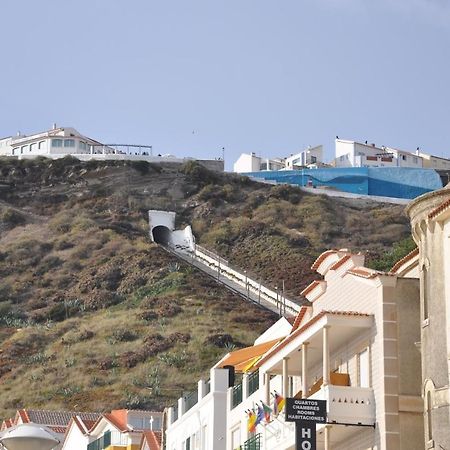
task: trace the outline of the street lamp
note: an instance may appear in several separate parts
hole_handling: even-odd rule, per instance
[[[36,450],[53,450],[59,443],[59,441],[48,428],[35,424],[21,424],[3,432],[0,438],[0,443],[8,450],[27,450],[31,449]]]

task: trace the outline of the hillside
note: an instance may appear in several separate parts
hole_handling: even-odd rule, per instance
[[[320,252],[333,246],[367,251],[371,266],[387,269],[393,260],[410,250],[409,226],[402,207],[308,195],[296,188],[258,184],[240,176],[212,173],[193,163],[180,168],[172,166],[159,167],[144,163],[80,162],[71,158],[55,161],[40,159],[29,161],[0,160],[0,412],[4,417],[21,406],[55,408],[102,410],[119,406],[153,408],[168,404],[184,391],[194,388],[196,381],[220,357],[235,346],[248,345],[276,319],[275,315],[248,304],[215,284],[212,280],[177,261],[148,240],[147,209],[175,210],[180,227],[191,222],[199,242],[275,286],[285,280],[286,289],[295,296],[316,276],[308,268]]]

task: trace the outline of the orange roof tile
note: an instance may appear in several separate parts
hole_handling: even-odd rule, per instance
[[[323,310],[315,316],[309,320],[306,324],[299,328],[288,336],[281,342],[262,357],[254,367],[259,367],[266,361],[274,354],[283,348],[312,325],[318,321],[327,314],[332,315],[360,316],[364,317],[368,317],[368,314],[360,313],[352,311],[329,311]]]
[[[303,306],[300,308],[300,310],[295,318],[294,323],[293,322],[291,333],[297,329],[302,321],[309,307]]]
[[[335,250],[329,250],[324,252],[314,261],[314,262],[311,267],[312,270],[317,270],[317,269],[324,260],[329,256],[333,254],[335,254],[338,252]]]
[[[160,450],[161,448],[162,434],[160,431],[144,431],[141,440],[140,449],[144,449],[143,448],[145,442],[148,446],[150,450]]]
[[[416,248],[394,264],[390,271],[391,273],[395,273],[401,266],[411,259],[412,259],[419,254],[419,249],[417,246]]]
[[[431,219],[438,215],[450,206],[450,198],[449,198],[433,210],[428,214],[428,218]]]
[[[305,296],[321,283],[321,280],[316,280],[312,282],[304,289],[304,290],[300,292],[300,295]]]
[[[124,423],[119,419],[118,419],[113,415],[109,413],[105,413],[104,412],[103,417],[107,420],[120,431],[124,432],[129,431],[129,429],[126,423]],[[102,419],[100,418],[95,425]]]
[[[330,267],[330,270],[336,270],[351,258],[351,255],[344,255]]]

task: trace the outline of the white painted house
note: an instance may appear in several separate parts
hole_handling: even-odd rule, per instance
[[[238,173],[256,172],[260,171],[273,170],[280,170],[284,168],[285,164],[284,159],[280,158],[276,158],[272,159],[258,156],[253,152],[251,153],[242,153],[236,161],[233,166],[233,172]]]
[[[296,154],[290,156],[285,159],[285,170],[295,170],[304,167],[311,167],[319,165],[323,163],[323,145],[318,145],[320,146],[311,147]]]
[[[55,124],[51,130],[26,136],[19,133],[15,136],[0,139],[0,156],[10,156],[25,157],[46,156],[50,157],[56,155],[62,156],[79,154],[77,155],[103,154],[107,153],[111,154],[116,153],[115,149],[105,146],[99,142],[83,135],[73,128],[69,127],[56,127]]]
[[[335,141],[335,167],[402,167],[423,168],[423,161],[420,156],[407,151],[399,150],[394,148],[382,146],[378,147],[374,144],[357,142],[349,140],[345,140],[337,138]]]

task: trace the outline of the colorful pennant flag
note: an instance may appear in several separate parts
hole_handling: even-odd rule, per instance
[[[281,412],[285,405],[285,401],[284,397],[279,394],[276,391],[274,394],[274,406],[273,411],[274,409],[274,415],[277,416]]]
[[[264,414],[266,424],[271,422],[271,415],[273,411],[272,408],[271,408],[263,402],[262,403],[261,401]]]
[[[261,406],[257,405],[257,411],[256,418],[255,427],[263,421],[265,416],[263,408]]]
[[[248,432],[251,433],[255,432],[256,428],[256,421],[257,417],[254,411],[250,410],[248,410],[247,413],[248,414],[247,425]]]

